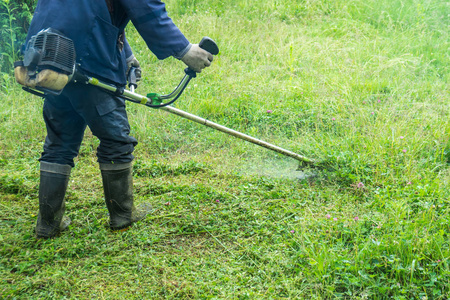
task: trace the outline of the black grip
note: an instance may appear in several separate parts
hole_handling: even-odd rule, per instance
[[[129,84],[129,87],[134,86],[134,88],[137,88],[137,80],[136,71],[136,67],[131,67],[129,71],[127,80]]]
[[[199,47],[207,51],[213,55],[217,55],[219,53],[219,49],[216,43],[211,38],[207,37],[203,37],[199,44]]]

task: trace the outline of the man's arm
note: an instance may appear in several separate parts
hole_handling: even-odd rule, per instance
[[[164,59],[170,56],[174,56],[175,57],[189,46],[189,42],[167,14],[166,8],[164,3],[158,0],[121,0],[121,4],[125,10],[128,16],[144,40],[151,51],[160,59]]]
[[[174,23],[167,13],[166,8],[164,3],[158,0],[122,0],[121,3],[130,19],[139,33],[142,37],[151,51],[156,55],[158,59],[164,59],[170,56],[180,59],[191,68],[198,72],[202,69],[210,65],[213,57],[208,52],[200,48],[197,44],[191,45],[188,40]]]

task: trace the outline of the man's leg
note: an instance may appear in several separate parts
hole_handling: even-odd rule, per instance
[[[64,199],[72,167],[74,166],[73,158],[77,155],[83,135],[86,126],[83,119],[73,110],[67,97],[61,96],[56,97],[50,96],[45,99],[43,113],[47,129],[47,135],[44,146],[44,151],[40,159],[39,211],[35,232],[38,238],[50,238],[56,235],[70,224],[70,218],[63,217],[65,210],[65,203]]]
[[[100,167],[104,190],[105,200],[110,216],[110,226],[112,230],[117,230],[125,228],[131,225],[134,208],[133,199],[132,168],[132,163],[110,164],[104,164],[100,163]]]
[[[134,147],[137,143],[136,139],[130,135],[130,127],[127,116],[124,100],[92,86],[88,86],[84,92],[85,97],[82,102],[74,105],[79,113],[85,120],[94,135],[99,138],[100,144],[97,150],[97,155],[102,177],[106,204],[110,215],[110,227],[114,230],[119,230],[129,227],[132,223],[144,218],[149,208],[136,210],[134,205],[133,196],[132,164]]]
[[[37,238],[50,238],[57,235],[61,231],[67,228],[70,223],[70,218],[63,218],[65,210],[65,203],[64,199],[70,175],[71,169],[70,165],[64,165],[53,163],[49,163],[42,161],[40,165],[39,205],[39,212],[35,230]]]

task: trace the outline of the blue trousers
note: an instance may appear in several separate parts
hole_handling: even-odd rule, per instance
[[[126,113],[124,100],[94,86],[78,83],[71,83],[66,86],[61,94],[57,96],[51,95],[46,96],[43,108],[43,114],[47,130],[47,134],[44,145],[44,150],[39,161],[74,166],[74,159],[78,154],[85,130],[87,125],[94,135],[99,139],[100,143],[97,149],[98,163],[124,163],[131,162],[134,157],[132,153],[138,141],[130,135],[130,127]]]

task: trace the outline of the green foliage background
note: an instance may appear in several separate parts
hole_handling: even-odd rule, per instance
[[[36,0],[1,0],[0,3],[0,71],[8,73],[12,72],[13,62],[17,59],[20,48],[25,39],[27,30],[34,10]]]

